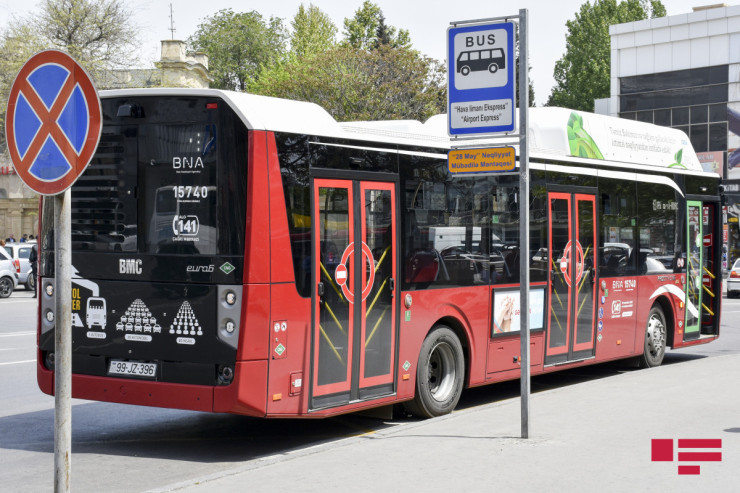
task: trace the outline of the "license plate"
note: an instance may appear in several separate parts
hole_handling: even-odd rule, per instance
[[[157,363],[149,363],[125,361],[119,360],[111,360],[108,373],[111,375],[118,375],[133,376],[145,378],[156,378]]]

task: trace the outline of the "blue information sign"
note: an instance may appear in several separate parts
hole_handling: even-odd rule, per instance
[[[516,62],[514,47],[515,34],[513,21],[501,23],[448,28],[448,133],[452,136],[510,132],[514,131],[515,97],[516,82],[514,69]]]

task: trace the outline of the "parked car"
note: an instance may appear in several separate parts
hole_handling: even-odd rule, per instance
[[[0,248],[0,298],[8,298],[18,284],[18,276],[15,265],[12,259],[5,249]]]
[[[18,280],[19,284],[23,284],[29,290],[33,290],[35,286],[35,278],[30,275],[31,268],[29,258],[34,242],[25,242],[23,243],[14,243],[5,245],[5,249],[15,264],[18,275]]]
[[[734,263],[727,279],[727,297],[732,298],[737,297],[740,293],[740,258],[734,262]]]

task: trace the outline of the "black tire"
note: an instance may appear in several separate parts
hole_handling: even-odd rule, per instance
[[[648,316],[648,320],[646,324],[644,348],[643,354],[639,359],[640,367],[644,368],[657,367],[662,363],[665,353],[667,338],[667,325],[665,316],[662,310],[658,305],[654,305],[651,309]]]
[[[34,290],[36,286],[36,282],[35,275],[29,273],[29,275],[25,284],[26,289],[29,290]]]
[[[14,289],[14,285],[12,279],[8,277],[2,277],[0,280],[0,298],[5,298],[9,297],[12,293]]]
[[[498,70],[499,68],[497,64],[493,64],[489,65],[488,69],[491,74],[495,74]]]
[[[449,327],[439,325],[435,327],[429,334],[422,345],[417,368],[416,393],[414,400],[405,403],[406,409],[412,414],[421,418],[430,418],[450,413],[456,406],[460,398],[463,388],[465,368],[462,346],[457,336]]]
[[[464,66],[460,69],[460,73],[464,76],[466,76],[470,73],[470,69],[468,66]]]

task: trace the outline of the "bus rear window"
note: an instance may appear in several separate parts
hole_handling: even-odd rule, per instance
[[[143,212],[147,222],[143,236],[144,246],[143,253],[180,253],[213,255],[217,253],[216,215],[217,193],[217,127],[212,122],[174,125],[156,124],[143,126],[140,139],[139,158],[145,165],[146,173],[143,177]]]
[[[230,255],[243,253],[246,188],[247,129],[227,104],[215,104],[213,98],[148,97],[103,99],[104,128],[98,149],[89,167],[72,189],[72,246],[74,251],[147,254]],[[122,112],[120,108],[135,108],[137,111]],[[218,225],[229,225],[220,231]]]

